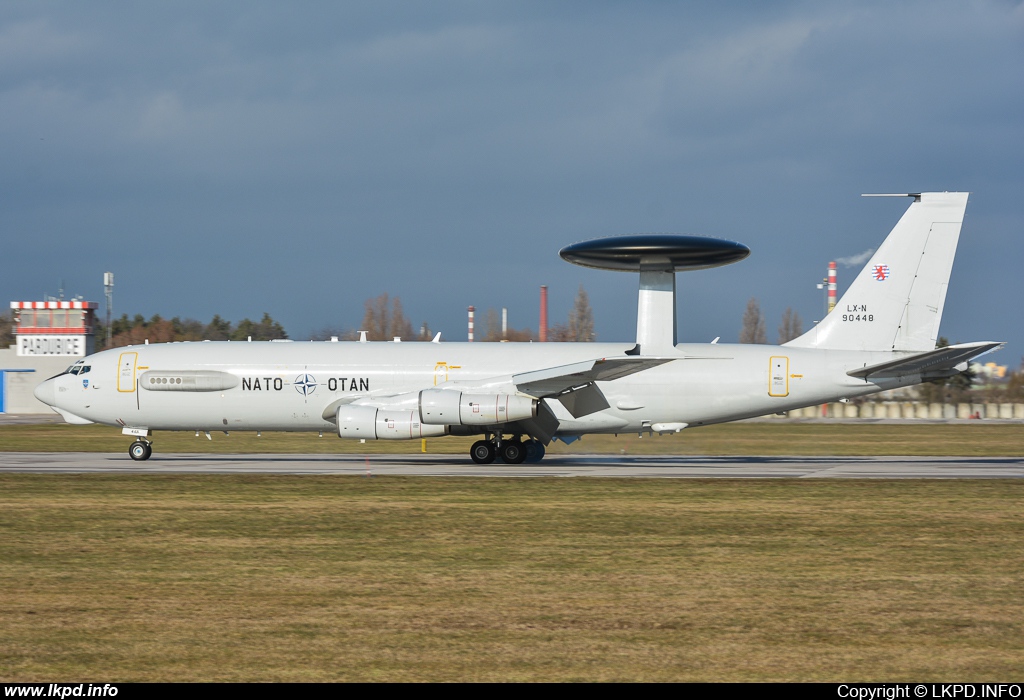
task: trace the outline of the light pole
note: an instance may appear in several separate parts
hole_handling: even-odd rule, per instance
[[[109,349],[112,336],[111,322],[112,310],[112,298],[114,282],[114,276],[112,272],[105,272],[103,279],[106,301],[106,338],[105,347]]]
[[[817,284],[816,288],[820,290],[824,290],[823,303],[823,309],[824,313],[823,317],[828,314],[829,310],[828,306],[829,306],[828,277],[824,277],[822,282]]]

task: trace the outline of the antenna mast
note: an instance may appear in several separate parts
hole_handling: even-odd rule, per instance
[[[112,310],[112,300],[114,281],[114,276],[112,272],[105,272],[103,279],[106,301],[106,337],[105,348],[109,348],[112,336],[111,320]]]

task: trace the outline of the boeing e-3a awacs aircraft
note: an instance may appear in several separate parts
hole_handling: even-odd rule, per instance
[[[570,245],[559,253],[567,261],[595,268],[638,272],[641,277],[635,343],[440,343],[356,342],[187,342],[115,348],[91,355],[38,386],[34,394],[72,423],[98,423],[117,426],[136,439],[128,449],[133,460],[147,460],[153,451],[149,438],[154,430],[336,431],[340,438],[389,440],[479,434],[469,453],[476,463],[537,461],[552,438],[570,439],[589,433],[665,433],[862,396],[962,372],[970,359],[1001,346],[999,342],[978,342],[935,348],[951,269],[968,197],[966,193],[911,193],[912,204],[830,314],[807,333],[781,346],[676,343],[675,272],[707,268],[742,260],[750,251],[738,243],[703,237],[668,235],[619,236]]]

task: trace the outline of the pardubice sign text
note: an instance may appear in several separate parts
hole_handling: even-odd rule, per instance
[[[79,335],[28,335],[17,337],[17,356],[84,356],[86,352],[85,336]]]

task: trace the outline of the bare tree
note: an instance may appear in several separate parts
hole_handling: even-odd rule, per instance
[[[482,339],[483,342],[498,342],[502,340],[501,324],[499,318],[498,312],[493,308],[488,308],[485,317],[485,324],[486,330]]]
[[[566,323],[556,323],[548,328],[548,341],[553,342],[593,342],[596,338],[592,311],[587,293],[581,285],[578,290],[573,306],[570,312]]]
[[[568,326],[570,340],[580,342],[593,342],[595,339],[593,315],[589,302],[588,295],[581,284],[569,315]]]
[[[351,341],[358,339],[358,333],[353,330],[331,325],[327,325],[318,330],[314,331],[310,334],[309,340],[318,341],[329,341],[333,336],[341,340]]]
[[[767,344],[765,322],[758,302],[755,298],[751,298],[748,302],[746,309],[743,316],[742,326],[739,338],[739,343],[756,344]]]
[[[400,298],[396,296],[393,300],[392,306],[390,323],[387,340],[397,337],[407,340],[412,340],[414,337],[410,320],[405,318]]]
[[[485,315],[485,326],[486,330],[482,339],[485,342],[499,342],[505,340],[512,342],[530,342],[533,338],[533,332],[529,329],[516,329],[511,327],[507,327],[503,336],[499,312],[493,308],[489,308]]]
[[[369,340],[385,340],[387,335],[389,315],[388,304],[389,298],[386,292],[373,299],[367,299],[364,303],[365,311],[363,320],[359,330],[365,331]]]
[[[368,340],[391,340],[396,337],[411,340],[413,336],[411,324],[404,316],[401,302],[399,296],[391,299],[387,293],[383,293],[376,298],[366,300],[364,318],[360,330],[366,330]]]
[[[802,325],[802,321],[798,313],[794,312],[790,307],[787,307],[783,315],[781,324],[779,328],[779,346],[800,336],[803,332]]]
[[[509,327],[506,332],[506,340],[510,342],[531,342],[534,338],[534,334],[532,330],[528,328],[521,329],[517,329]]]
[[[556,324],[549,326],[547,336],[549,342],[569,342],[573,340],[567,325],[563,323],[556,323]]]

